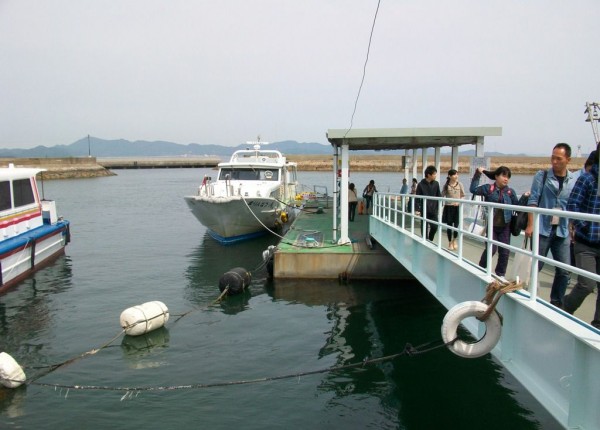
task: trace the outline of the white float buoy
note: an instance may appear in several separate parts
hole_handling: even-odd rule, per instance
[[[3,351],[0,355],[0,383],[4,386],[8,388],[14,388],[18,387],[24,383],[26,379],[25,373],[19,364],[8,354]]]
[[[120,314],[120,326],[124,329],[126,334],[132,336],[136,336],[141,335],[162,327],[169,320],[169,311],[165,304],[159,301],[153,301],[126,309]]]

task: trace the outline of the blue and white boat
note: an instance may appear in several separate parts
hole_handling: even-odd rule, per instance
[[[7,167],[0,168],[0,292],[4,292],[30,275],[35,271],[51,262],[58,256],[64,252],[64,248],[70,240],[69,222],[57,216],[56,205],[54,201],[40,199],[36,179],[36,175],[45,169],[33,168],[18,168],[11,164]]]
[[[238,242],[262,235],[269,231],[280,231],[284,225],[291,223],[295,215],[296,196],[298,187],[296,163],[290,162],[278,151],[260,149],[266,142],[248,142],[254,148],[235,151],[228,162],[219,163],[217,179],[205,176],[196,195],[183,197],[194,215],[207,228],[210,235],[218,241],[225,244]]]

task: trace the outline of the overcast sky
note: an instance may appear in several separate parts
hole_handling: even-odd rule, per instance
[[[0,145],[8,149],[69,144],[89,134],[103,139],[162,140],[180,143],[236,145],[260,136],[265,141],[291,140],[326,143],[327,128],[348,128],[361,79],[378,0],[0,0]],[[486,140],[486,150],[550,154],[553,144],[564,140],[588,153],[594,144],[592,130],[583,113],[586,102],[600,102],[598,27],[600,23],[599,0],[381,0],[363,85],[352,128],[501,126],[504,136]]]

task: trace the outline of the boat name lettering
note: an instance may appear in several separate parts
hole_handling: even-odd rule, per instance
[[[261,208],[274,207],[275,203],[274,202],[264,201],[250,201],[249,204],[249,206],[256,206]]]

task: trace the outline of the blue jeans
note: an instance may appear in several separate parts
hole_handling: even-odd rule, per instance
[[[585,299],[594,289],[597,285],[596,281],[579,274],[577,283],[569,294],[564,296],[563,300],[564,310],[572,315],[578,309]],[[579,268],[594,273],[600,273],[600,248],[596,247],[592,247],[585,244],[576,242],[574,246],[575,253],[576,265]],[[600,323],[600,294],[597,295],[595,312],[593,322]]]
[[[562,263],[571,264],[570,245],[570,238],[564,238],[556,235],[557,226],[553,226],[549,236],[539,236],[539,254],[546,257],[550,250],[554,260]],[[555,273],[550,296],[551,303],[555,305],[562,305],[565,293],[570,280],[570,275],[568,271],[559,267],[555,267]],[[544,263],[539,261],[538,270],[542,270]]]
[[[495,274],[498,276],[505,276],[509,258],[510,251],[507,248],[494,245],[492,247],[492,256],[498,252],[498,258],[495,270]],[[511,235],[510,230],[510,222],[504,226],[500,227],[493,227],[493,239],[504,244],[510,244],[510,239]],[[486,268],[487,258],[487,246],[482,254],[478,265],[483,268]]]

